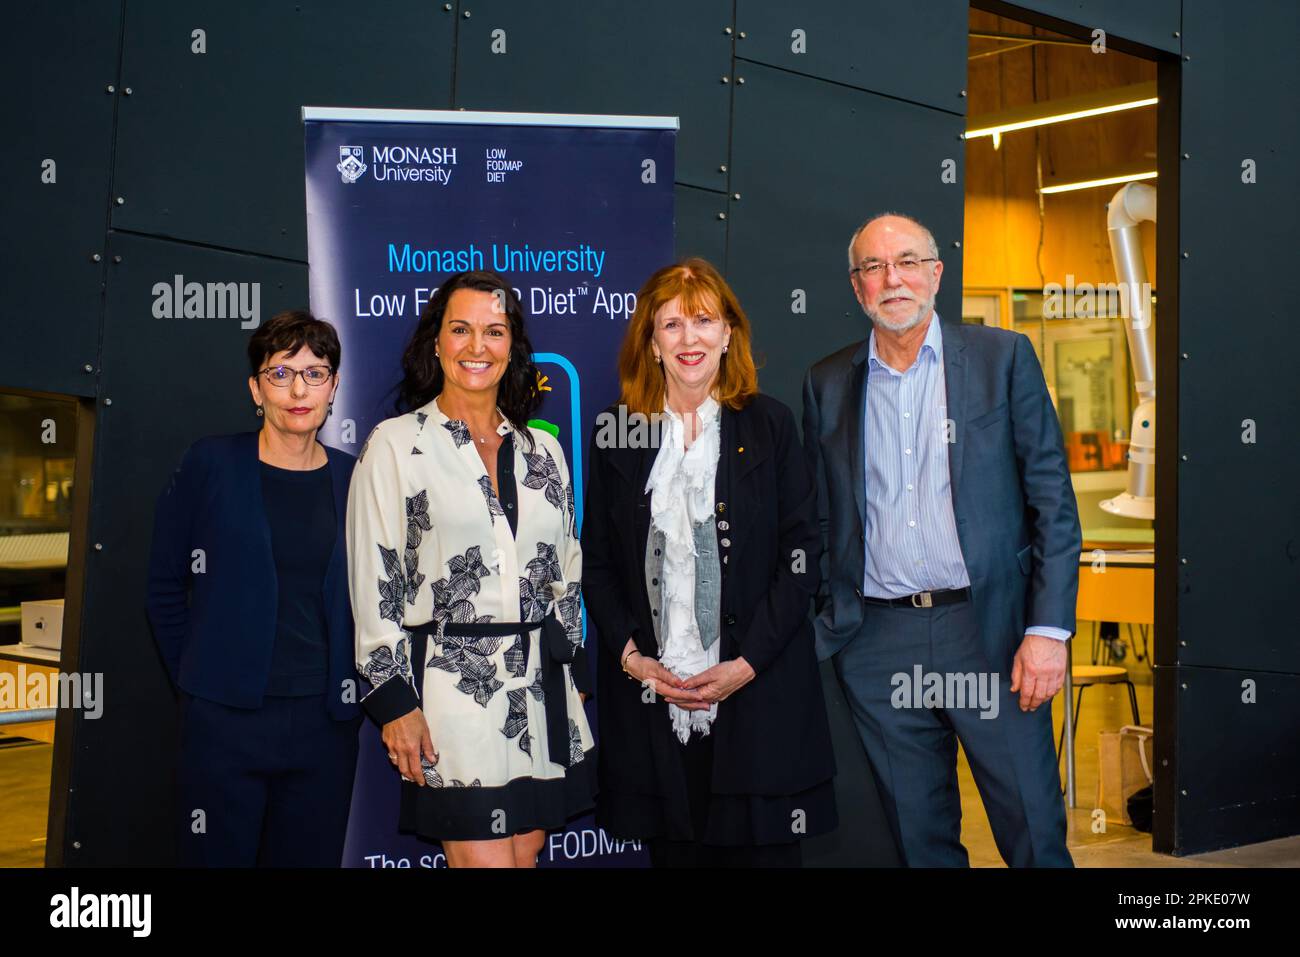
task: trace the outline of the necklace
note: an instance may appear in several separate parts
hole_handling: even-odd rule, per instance
[[[487,436],[475,436],[471,432],[471,437],[475,438],[479,444],[486,444],[487,440]],[[468,424],[466,421],[466,427],[468,430]]]
[[[465,434],[467,434],[479,444],[486,444],[487,440],[487,436],[476,436],[470,428],[468,417],[464,418],[457,418],[447,415],[451,422],[463,427]],[[444,415],[448,414],[442,410]],[[505,421],[504,416],[501,421]],[[498,424],[495,428],[500,428]]]

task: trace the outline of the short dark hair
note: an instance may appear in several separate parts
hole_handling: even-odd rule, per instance
[[[532,347],[524,329],[525,315],[522,304],[509,283],[494,271],[481,270],[463,272],[450,276],[434,293],[425,306],[417,326],[405,349],[402,361],[404,377],[399,386],[395,410],[399,415],[418,409],[439,395],[443,391],[444,377],[436,352],[436,343],[450,299],[455,292],[462,289],[500,294],[512,337],[508,366],[498,386],[497,406],[530,446],[533,439],[527,429],[528,420],[540,405],[542,397],[537,384],[537,369],[532,359]]]
[[[251,375],[256,376],[267,358],[280,352],[295,354],[304,346],[315,355],[325,358],[333,371],[338,371],[341,358],[341,349],[337,332],[331,323],[317,318],[305,308],[280,312],[259,327],[248,340],[248,355]]]

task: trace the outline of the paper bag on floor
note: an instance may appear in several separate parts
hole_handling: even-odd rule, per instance
[[[1097,806],[1103,810],[1109,823],[1132,824],[1127,807],[1127,799],[1133,793],[1151,784],[1152,729],[1131,725],[1122,727],[1119,732],[1103,731],[1099,733],[1099,770]]]

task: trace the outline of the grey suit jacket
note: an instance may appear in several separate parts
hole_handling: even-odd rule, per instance
[[[990,666],[1009,669],[1027,624],[1056,626],[1074,632],[1081,531],[1060,428],[1032,343],[1024,334],[989,327],[941,322],[948,415],[953,421],[955,442],[948,448],[952,499],[959,540]],[[865,540],[864,427],[868,341],[864,339],[817,362],[806,375],[803,388],[805,451],[816,478],[825,551],[815,627],[818,659],[829,658],[857,634],[862,621]]]

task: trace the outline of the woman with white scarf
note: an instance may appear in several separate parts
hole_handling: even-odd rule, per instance
[[[834,828],[833,759],[808,610],[820,582],[821,539],[814,490],[789,408],[758,392],[748,322],[728,284],[709,263],[695,258],[657,271],[642,289],[619,356],[621,401],[599,417],[592,438],[583,536],[585,600],[599,638],[597,706],[600,737],[598,823],[617,837],[646,839],[654,866],[798,866],[799,839]]]

